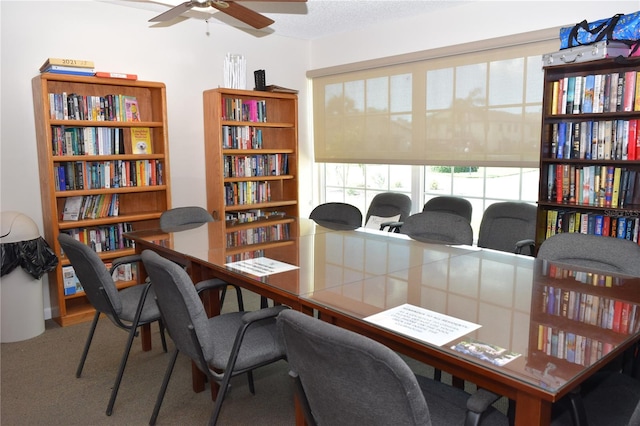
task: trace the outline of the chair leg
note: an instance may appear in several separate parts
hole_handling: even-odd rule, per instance
[[[79,364],[77,368],[76,375],[77,378],[81,377],[84,365],[94,334],[100,315],[100,313],[96,311],[87,338]]]
[[[229,385],[230,379],[232,375],[232,369],[230,370],[228,369],[225,373],[224,378],[217,396],[214,411],[209,421],[208,426],[215,426],[220,413],[222,404],[227,392]]]
[[[165,328],[164,323],[162,319],[161,318],[158,322],[160,331],[160,335],[162,344],[163,350],[166,354],[167,351],[167,348],[165,332]]]
[[[255,395],[255,389],[253,377],[252,370],[251,370],[247,372],[248,381],[249,389],[251,393],[251,394]]]
[[[122,379],[132,344],[135,337],[137,333],[137,321],[131,328],[129,334],[128,340],[121,361],[115,382],[112,391],[106,412],[107,416],[109,416],[112,414],[113,408]]]
[[[180,350],[176,349],[173,354],[170,360],[162,383],[161,388],[158,394],[156,402],[149,424],[151,426],[155,425],[163,399],[171,377],[178,355],[179,351]]]

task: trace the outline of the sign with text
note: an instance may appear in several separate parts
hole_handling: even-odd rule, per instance
[[[407,336],[427,342],[434,345],[441,346],[456,339],[466,335],[482,326],[477,324],[408,304],[403,305],[390,309],[368,317],[364,318],[367,321]]]
[[[224,264],[227,266],[260,277],[264,276],[296,269],[298,268],[297,266],[264,257],[260,257]]]

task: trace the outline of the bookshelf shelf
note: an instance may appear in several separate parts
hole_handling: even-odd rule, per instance
[[[640,231],[640,80],[640,62],[617,63],[613,58],[597,61],[545,67],[541,141],[540,172],[536,242],[538,248],[547,237],[560,232],[580,232],[633,240],[637,242]]]
[[[207,207],[219,220],[225,220],[226,255],[228,262],[258,255],[272,249],[282,249],[295,248],[291,238],[296,237],[291,217],[298,217],[298,100],[296,95],[289,94],[219,88],[205,91],[203,95],[204,112]],[[245,243],[253,239],[255,234],[269,234],[269,240],[256,243]],[[272,234],[273,229],[278,229],[277,237]],[[251,168],[249,172],[240,172],[244,168]]]
[[[52,316],[62,327],[92,319],[94,311],[83,292],[65,295],[62,267],[71,265],[61,250],[56,237],[62,232],[71,233],[90,244],[91,231],[97,231],[96,238],[110,247],[97,253],[106,264],[116,257],[134,254],[135,250],[119,234],[124,228],[137,230],[157,227],[161,212],[170,208],[169,163],[167,134],[166,92],[164,83],[90,77],[43,73],[33,78],[32,83],[45,238],[60,259],[58,267],[49,274]],[[88,209],[92,199],[95,217],[82,217],[77,220],[62,220],[66,202],[70,197],[82,197],[83,208]],[[150,128],[152,154],[132,154],[131,128]],[[74,117],[108,117],[103,119],[61,119],[58,100],[77,97],[82,114]],[[136,99],[140,121],[124,121],[124,97]],[[99,133],[101,129],[109,135],[102,144],[83,135]],[[124,288],[135,284],[135,280],[116,282],[118,288]],[[83,136],[76,140],[65,132]],[[70,175],[73,180],[73,187],[67,179]],[[108,104],[99,105],[98,100]]]

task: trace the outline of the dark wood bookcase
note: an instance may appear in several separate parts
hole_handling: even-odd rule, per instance
[[[65,293],[63,271],[70,263],[65,257],[57,240],[59,233],[64,232],[72,234],[95,249],[107,265],[116,257],[133,254],[135,249],[130,242],[120,236],[123,231],[156,228],[161,213],[171,207],[170,178],[165,85],[163,83],[45,73],[33,78],[32,83],[44,229],[45,238],[60,259],[57,269],[49,274],[52,315],[59,324],[65,326],[92,319],[94,311],[83,292]],[[66,202],[70,197],[82,197],[83,202],[103,203],[104,209],[94,208],[102,214],[80,216],[77,220],[64,220],[63,214]],[[133,154],[131,128],[147,128],[151,138],[151,154]],[[123,121],[124,112],[119,110],[124,104],[123,97],[136,98],[141,121]],[[136,284],[136,279],[117,280],[117,287],[122,288]],[[77,101],[79,115],[72,114],[68,108],[75,107],[73,100]],[[66,116],[63,111],[66,104],[68,110]],[[100,147],[96,137],[104,143]],[[62,184],[61,173],[65,178]]]
[[[640,83],[640,58],[632,58],[621,61],[613,59],[546,67],[544,74],[544,95],[542,117],[540,172],[536,242],[538,247],[547,238],[557,232],[580,232],[637,240],[640,226]],[[630,144],[635,144],[635,157],[629,159],[629,148]],[[563,99],[563,88],[566,94]]]
[[[298,199],[298,100],[295,94],[278,93],[217,88],[205,91],[203,95],[204,114],[207,207],[216,219],[225,220],[225,235],[226,261],[234,261],[262,255],[268,250],[293,248],[293,239],[297,234],[297,228],[291,225],[299,214]]]

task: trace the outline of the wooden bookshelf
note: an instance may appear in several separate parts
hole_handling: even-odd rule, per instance
[[[297,228],[291,226],[292,218],[298,216],[298,101],[296,94],[262,92],[219,88],[205,91],[203,95],[204,111],[207,206],[215,218],[226,222],[225,233],[227,262],[264,254],[265,250],[292,246]]]
[[[640,70],[640,60],[636,59],[620,62],[612,59],[545,67],[541,139],[540,176],[536,241],[538,247],[546,238],[558,232],[580,232],[637,240],[640,229],[640,127],[640,83],[637,78]],[[566,94],[563,98],[563,88],[568,88]]]
[[[52,314],[54,319],[63,326],[90,320],[95,313],[83,292],[65,295],[62,267],[70,264],[62,252],[56,236],[61,232],[71,233],[94,247],[106,264],[116,257],[134,254],[135,248],[119,234],[126,230],[137,230],[157,227],[160,214],[171,207],[169,159],[165,85],[162,83],[44,73],[32,79],[36,133],[45,238],[60,259],[58,267],[49,274]],[[151,137],[151,154],[133,154],[132,128],[147,128]],[[66,201],[69,197],[81,197],[87,208],[79,220],[62,220]],[[136,98],[141,121],[125,121],[124,97]],[[116,282],[117,287],[122,288],[136,284],[136,279]]]

